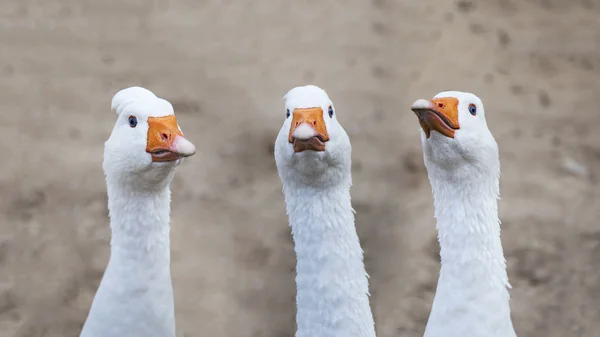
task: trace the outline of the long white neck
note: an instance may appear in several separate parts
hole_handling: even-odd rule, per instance
[[[455,171],[443,171],[431,164],[427,165],[433,192],[441,259],[441,269],[436,293],[432,309],[425,333],[425,337],[465,337],[474,336],[501,337],[516,336],[510,316],[509,297],[509,285],[501,242],[497,203],[499,192],[499,174],[498,170],[488,172],[464,169]]]
[[[288,185],[284,184],[284,193],[297,257],[296,276],[297,292],[297,328],[296,337],[375,337],[374,322],[368,299],[368,282],[363,260],[363,254],[354,223],[354,215],[350,199],[350,177],[346,182],[340,185],[324,187],[315,187]]]
[[[170,244],[169,240],[170,224],[170,190],[168,185],[155,191],[136,192],[129,190],[107,178],[108,202],[112,235],[110,260],[94,300],[87,320],[81,333],[82,337],[144,336],[161,337],[173,337],[175,333],[174,305],[170,271]]]

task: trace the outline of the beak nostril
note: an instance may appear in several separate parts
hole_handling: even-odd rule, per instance
[[[317,123],[316,121],[315,121],[313,121],[313,125],[315,125],[316,127]]]
[[[161,138],[166,141],[170,139],[168,138],[170,138],[168,134],[163,132],[162,134],[161,132]]]
[[[438,103],[438,107],[441,108],[445,107],[444,106],[444,104],[442,103]]]

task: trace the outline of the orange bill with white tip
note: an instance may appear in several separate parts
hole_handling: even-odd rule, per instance
[[[294,109],[288,140],[293,146],[295,152],[301,152],[305,150],[321,151],[325,151],[325,143],[329,141],[329,137],[323,116],[323,110],[319,107],[312,108],[300,108]]]
[[[146,150],[151,156],[153,162],[163,162],[172,161],[193,155],[195,152],[195,146],[190,142],[184,138],[183,134],[178,125],[176,117],[172,115],[161,117],[148,117],[148,125],[147,146]]]
[[[419,100],[415,102],[411,108],[415,113],[419,119],[419,122],[428,139],[432,130],[434,130],[447,137],[454,139],[455,131],[460,129],[458,118],[458,106],[459,102],[457,98],[453,97],[443,97],[430,100]]]

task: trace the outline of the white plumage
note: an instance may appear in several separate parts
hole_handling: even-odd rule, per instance
[[[173,337],[175,332],[174,303],[170,272],[170,185],[175,169],[186,156],[192,155],[195,151],[194,145],[184,138],[176,122],[171,104],[143,88],[133,87],[119,91],[112,99],[112,108],[119,114],[110,138],[106,141],[103,166],[106,178],[111,232],[111,250],[109,262],[81,333],[81,337],[114,337],[133,336],[156,337]]]
[[[368,282],[363,260],[363,254],[354,224],[354,216],[350,198],[351,174],[351,145],[347,134],[339,123],[332,103],[325,91],[315,86],[305,86],[291,89],[285,97],[285,110],[289,113],[275,142],[275,157],[279,175],[282,181],[284,194],[297,257],[296,276],[297,292],[297,328],[296,337],[375,337],[375,330],[368,295]],[[325,141],[324,150],[318,150],[322,143],[317,137]],[[294,149],[304,149],[306,145],[310,148],[298,152]],[[303,145],[297,147],[297,141]],[[333,114],[329,116],[330,107]]]
[[[435,298],[425,333],[425,337],[516,337],[510,315],[509,296],[509,285],[500,237],[500,225],[498,217],[499,179],[500,165],[497,145],[486,123],[484,106],[478,97],[469,93],[451,91],[438,93],[432,100],[417,100],[412,108],[419,118],[423,129],[421,136],[425,163],[433,192],[441,259],[441,269]]]

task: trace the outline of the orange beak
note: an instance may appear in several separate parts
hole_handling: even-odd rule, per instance
[[[432,130],[434,130],[447,137],[454,138],[455,130],[459,130],[460,128],[458,120],[458,99],[453,97],[445,97],[429,100],[419,99],[413,103],[411,110],[417,115],[420,124],[428,139]]]
[[[314,108],[309,108],[295,109],[293,112],[293,117],[288,138],[289,143],[293,144],[294,150],[296,152],[301,152],[305,150],[321,151],[325,151],[325,143],[330,140],[328,134],[323,116],[323,110],[319,107]]]
[[[175,115],[161,117],[148,117],[148,125],[147,146],[146,150],[151,156],[153,162],[165,162],[172,161],[193,155],[196,150],[193,144],[183,137],[183,134],[179,128]]]

